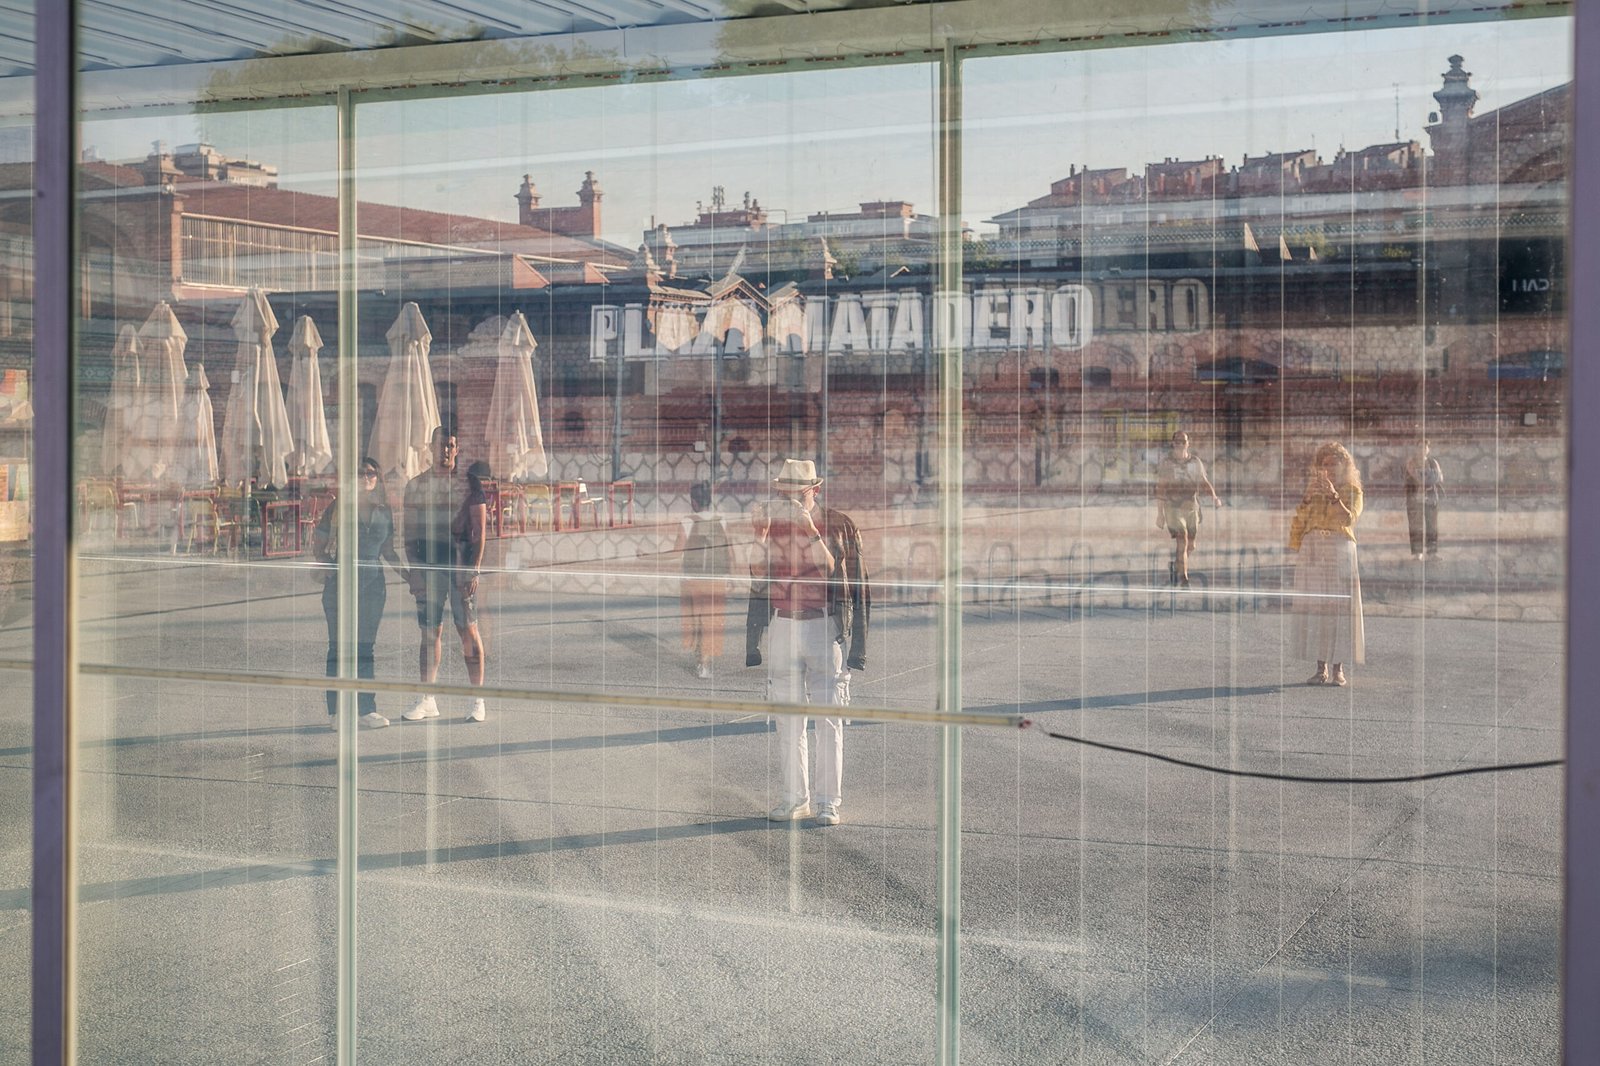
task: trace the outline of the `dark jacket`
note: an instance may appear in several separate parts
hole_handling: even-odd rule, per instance
[[[841,511],[822,507],[819,528],[837,564],[829,578],[828,610],[838,626],[848,668],[860,671],[866,669],[866,643],[871,611],[870,578],[864,558],[860,531],[852,519]],[[761,665],[760,641],[773,616],[773,607],[764,581],[758,581],[752,588],[747,613],[746,636],[746,666]]]

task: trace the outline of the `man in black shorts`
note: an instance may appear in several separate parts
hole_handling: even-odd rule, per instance
[[[432,434],[433,466],[407,483],[404,495],[405,550],[410,564],[409,585],[416,602],[420,635],[419,674],[423,683],[435,683],[441,662],[443,617],[447,603],[460,640],[469,683],[480,687],[484,680],[484,646],[478,627],[476,595],[486,531],[486,502],[481,485],[480,464],[475,464],[465,485],[454,477],[458,447],[453,431],[441,426]],[[425,694],[402,718],[411,722],[439,716],[435,696]],[[487,717],[483,698],[474,699],[466,719],[481,722]]]

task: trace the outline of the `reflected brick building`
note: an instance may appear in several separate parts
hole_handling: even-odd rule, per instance
[[[404,301],[416,300],[434,333],[435,379],[470,451],[492,385],[495,323],[520,309],[539,340],[537,374],[559,473],[601,479],[619,471],[674,487],[709,475],[755,485],[774,454],[815,454],[829,465],[835,489],[914,499],[931,473],[936,310],[946,307],[966,354],[972,492],[1026,485],[1089,491],[1144,490],[1150,450],[1178,424],[1190,428],[1246,492],[1277,485],[1300,437],[1349,436],[1381,466],[1385,451],[1416,435],[1498,423],[1510,440],[1554,434],[1565,344],[1563,265],[1569,87],[1559,86],[1482,115],[1461,57],[1450,57],[1426,136],[1320,156],[1313,150],[1152,162],[1139,169],[1069,167],[1039,198],[990,219],[995,235],[966,243],[967,291],[948,303],[933,298],[934,220],[896,199],[776,224],[754,196],[730,205],[719,189],[688,226],[655,225],[634,250],[601,239],[603,188],[589,170],[570,205],[549,206],[528,174],[515,191],[516,222],[366,203],[359,205],[360,387],[370,407],[388,355],[382,335]],[[337,201],[279,187],[274,167],[195,145],[170,152],[160,145],[138,164],[83,163],[83,421],[92,427],[116,323],[141,320],[158,299],[172,301],[190,337],[189,359],[208,365],[216,411],[224,410],[234,348],[227,321],[247,288],[266,289],[282,323],[307,313],[334,337]],[[0,277],[0,346],[27,347],[30,280]],[[0,241],[26,228],[16,200],[0,212]],[[1558,470],[1520,471],[1510,490],[1547,485]],[[27,188],[29,165],[3,164],[0,185]]]

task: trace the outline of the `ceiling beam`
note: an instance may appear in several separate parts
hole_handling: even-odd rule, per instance
[[[344,85],[370,98],[490,92],[659,78],[710,76],[764,71],[933,60],[948,41],[963,55],[1071,50],[1501,19],[1539,15],[1570,15],[1570,2],[1430,0],[1427,16],[1397,10],[1390,0],[1343,0],[1335,17],[1313,16],[1302,0],[1244,0],[1207,6],[1176,0],[946,0],[935,3],[778,15],[530,37],[493,39],[207,63],[173,63],[131,70],[87,72],[79,80],[83,113],[92,115],[326,102]],[[32,107],[32,78],[0,79],[0,115],[26,116]]]

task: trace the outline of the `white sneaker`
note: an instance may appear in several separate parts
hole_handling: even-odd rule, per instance
[[[359,722],[362,727],[371,729],[382,728],[389,726],[390,722],[388,718],[375,711],[373,711],[360,717]]]
[[[407,721],[419,721],[440,716],[435,697],[428,695],[420,698],[411,710],[407,711],[402,717]]]
[[[711,671],[708,665],[703,662],[696,663],[696,676],[700,679],[711,679]]]
[[[486,707],[485,700],[481,698],[477,698],[473,702],[472,706],[465,719],[470,722],[482,722],[486,720]]]
[[[837,826],[840,821],[837,805],[829,803],[820,803],[817,808],[815,819],[819,826]]]
[[[812,807],[809,799],[803,799],[795,802],[783,804],[771,811],[768,816],[769,820],[778,822],[799,820],[812,816]]]

